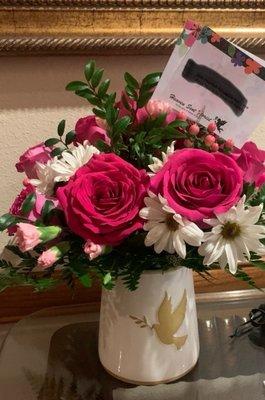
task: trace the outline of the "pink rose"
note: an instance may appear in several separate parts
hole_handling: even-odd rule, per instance
[[[32,185],[28,184],[27,183],[24,189],[23,189],[15,199],[13,203],[10,208],[10,213],[13,215],[17,216],[21,216],[22,215],[21,208],[23,203],[26,198],[30,193],[35,192],[36,196],[36,200],[33,209],[27,214],[29,215],[24,215],[29,221],[34,222],[38,219],[40,218],[42,209],[46,200],[50,200],[54,203],[54,207],[58,207],[58,200],[53,198],[49,198],[44,195],[40,193],[35,191],[35,189]],[[11,235],[15,233],[16,231],[16,226],[13,226],[8,229],[9,234]]]
[[[18,172],[25,172],[28,178],[31,179],[38,179],[37,173],[36,172],[37,162],[40,163],[45,164],[51,159],[50,152],[51,154],[51,150],[50,148],[45,146],[44,143],[41,143],[27,150],[27,151],[20,156],[19,161],[20,162],[16,163],[16,168]]]
[[[264,183],[265,167],[264,163],[265,161],[265,150],[259,150],[255,143],[251,142],[246,142],[240,150],[236,148],[232,155],[243,172],[244,181],[250,183],[254,182],[258,187]]]
[[[92,145],[96,144],[97,141],[101,140],[107,144],[109,145],[110,143],[110,139],[107,134],[106,130],[102,128],[102,123],[100,128],[100,125],[99,127],[96,121],[96,117],[92,115],[82,118],[80,118],[77,122],[75,128],[76,135],[75,140],[76,143],[82,143],[87,140]]]
[[[143,223],[139,216],[139,211],[142,206],[144,197],[146,193],[149,183],[149,178],[147,174],[144,170],[139,170],[113,153],[94,155],[88,163],[79,169],[66,185],[57,189],[57,196],[65,213],[68,224],[72,231],[83,238],[97,244],[103,244],[116,245],[121,242],[133,232],[141,228]]]
[[[225,154],[219,153],[211,153],[198,149],[182,149],[172,154],[164,166],[151,180],[150,190],[156,194],[160,194],[167,199],[169,206],[182,216],[190,220],[200,224],[206,218],[211,218],[215,213],[219,214],[228,210],[237,202],[241,195],[243,183],[242,172],[233,159]]]
[[[101,255],[104,250],[104,247],[106,246],[96,244],[89,240],[85,243],[84,250],[84,252],[89,256],[90,260],[92,260],[96,258],[100,255]]]

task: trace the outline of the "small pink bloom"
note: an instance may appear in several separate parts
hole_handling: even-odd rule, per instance
[[[197,135],[200,131],[200,130],[199,126],[195,123],[193,124],[189,127],[189,133],[193,135]]]
[[[40,163],[45,164],[51,159],[50,152],[51,154],[51,150],[50,148],[45,146],[43,142],[39,144],[30,148],[24,153],[20,156],[19,161],[20,162],[16,163],[16,168],[18,172],[25,172],[28,178],[31,179],[38,179],[36,171],[37,166],[36,162]]]
[[[40,243],[41,243],[40,234],[36,226],[26,223],[19,223],[18,222],[17,227],[16,237],[18,241],[18,246],[21,251],[24,252],[31,250],[35,247]]]
[[[208,134],[204,139],[204,143],[208,146],[210,146],[214,143],[215,143],[216,140],[214,136],[210,134]]]
[[[42,269],[46,269],[52,266],[58,259],[56,252],[56,251],[52,248],[43,252],[38,259],[37,264],[38,267]]]
[[[208,131],[210,132],[214,132],[215,131],[217,127],[215,122],[213,121],[211,122],[210,122],[207,128]]]
[[[219,146],[218,143],[214,142],[216,143],[212,143],[211,147],[211,151],[216,152],[219,150]]]
[[[244,175],[244,181],[250,183],[254,182],[258,186],[260,186],[263,179],[265,172],[265,151],[258,149],[255,143],[250,141],[245,143],[241,149],[235,148],[231,155],[238,165],[242,170]]]
[[[187,148],[192,148],[193,146],[193,144],[191,140],[187,139],[185,139],[184,142],[184,146]]]
[[[229,138],[230,139],[227,139],[225,143],[225,147],[230,148],[228,149],[232,149],[234,147],[234,143],[233,139]]]
[[[187,119],[187,114],[186,112],[181,110],[182,111],[177,111],[176,114],[176,119],[179,120],[186,121]]]
[[[90,260],[92,260],[99,256],[104,251],[104,247],[106,246],[102,245],[96,244],[89,240],[85,243],[84,250],[84,252],[89,256]]]
[[[96,119],[94,115],[89,115],[89,116],[82,118],[79,119],[76,124],[75,129],[76,134],[75,141],[77,143],[81,143],[81,144],[87,140],[92,145],[97,144],[95,143],[99,140],[103,140],[102,141],[109,145],[110,143],[110,139],[107,134],[106,130],[98,125]]]
[[[165,114],[169,114],[172,110],[171,105],[163,101],[155,100],[149,100],[149,101],[146,106],[146,109],[150,116],[155,117],[156,117],[160,114],[167,113]]]

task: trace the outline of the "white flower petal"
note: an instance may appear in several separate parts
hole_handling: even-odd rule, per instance
[[[225,245],[225,250],[228,263],[229,269],[232,274],[235,274],[237,270],[238,258],[236,247],[233,242],[227,242]]]
[[[186,257],[186,246],[184,241],[180,236],[178,232],[179,231],[176,231],[173,237],[173,245],[178,255],[183,259],[187,258]]]

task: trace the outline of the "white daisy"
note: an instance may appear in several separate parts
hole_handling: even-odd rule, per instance
[[[213,227],[211,231],[204,234],[203,243],[198,250],[199,254],[204,256],[203,265],[209,265],[217,261],[222,269],[228,265],[231,273],[236,274],[238,262],[244,262],[250,259],[250,252],[252,251],[258,254],[264,254],[265,248],[259,240],[265,238],[265,227],[260,225],[256,225],[262,212],[263,205],[252,207],[251,206],[245,207],[245,202],[246,196],[243,196],[240,200],[237,205],[232,207],[228,212],[222,214],[216,215],[216,219],[207,219],[203,221]]]
[[[97,148],[93,146],[88,144],[88,142],[84,142],[84,144],[79,144],[70,151],[66,150],[61,154],[62,158],[55,160],[52,164],[51,168],[53,169],[55,175],[54,182],[60,182],[69,181],[70,177],[74,175],[77,170],[88,162],[92,158],[93,154],[98,154],[101,152]]]
[[[150,246],[154,245],[155,252],[159,254],[164,250],[171,254],[176,252],[183,260],[186,256],[186,243],[187,243],[193,246],[200,246],[203,237],[203,233],[195,223],[191,222],[177,214],[175,212],[172,208],[168,206],[167,201],[160,195],[157,196],[151,192],[149,192],[149,197],[146,197],[144,201],[146,206],[140,212],[140,217],[148,221],[144,225],[144,230],[149,231],[145,239],[145,245]]]
[[[52,167],[53,162],[56,162],[56,156],[55,159],[51,160],[48,161],[47,164],[37,163],[36,162],[37,166],[36,172],[38,177],[38,179],[31,179],[30,182],[32,185],[36,187],[39,192],[45,194],[49,196],[53,194],[54,185],[55,173]]]
[[[153,164],[148,165],[149,169],[154,173],[157,173],[163,166],[168,160],[169,156],[173,154],[175,150],[174,148],[175,142],[176,141],[173,141],[170,146],[167,147],[167,149],[166,153],[164,152],[162,152],[162,160],[156,157],[152,157],[153,161]],[[154,174],[149,174],[152,175]]]

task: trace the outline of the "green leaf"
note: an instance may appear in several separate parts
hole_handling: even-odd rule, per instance
[[[110,272],[108,273],[105,275],[104,274],[103,281],[103,285],[108,285],[108,283],[110,283],[112,279],[111,273]]]
[[[102,110],[97,108],[93,108],[92,110],[94,114],[100,118],[104,119],[106,118],[106,114],[105,111]]]
[[[93,88],[96,88],[99,84],[102,78],[104,71],[104,69],[97,69],[93,74],[92,78],[91,79],[91,84]]]
[[[102,82],[99,86],[98,90],[98,94],[100,98],[103,98],[106,94],[109,88],[110,84],[110,79],[106,79],[106,80]]]
[[[106,120],[109,126],[113,126],[118,116],[118,110],[113,108],[111,105],[110,107],[106,108]]]
[[[132,87],[128,85],[125,87],[125,91],[129,97],[136,101],[137,101],[138,97],[138,95],[135,89]]]
[[[101,101],[98,97],[94,96],[96,95],[86,94],[86,96],[84,96],[91,105],[100,106],[101,106]]]
[[[88,274],[87,272],[86,274],[79,276],[79,279],[84,286],[88,288],[89,286],[90,288],[92,284],[92,280],[91,278]]]
[[[41,213],[42,218],[45,219],[50,212],[55,207],[53,201],[49,200],[46,200],[42,208]]]
[[[51,153],[51,155],[52,157],[59,156],[61,155],[63,151],[66,151],[64,150],[66,149],[62,148],[56,147],[58,148],[53,149]]]
[[[121,133],[125,131],[131,122],[131,120],[129,116],[124,116],[115,123],[114,128],[115,132]]]
[[[92,90],[87,87],[87,88],[80,90],[74,91],[76,92],[74,93],[80,97],[87,98],[88,95],[94,95],[94,92]]]
[[[160,76],[153,76],[151,77],[145,81],[144,82],[142,85],[141,90],[145,90],[150,89],[157,85],[160,79]]]
[[[21,207],[21,211],[23,215],[27,215],[33,208],[35,204],[36,200],[36,196],[35,192],[33,192],[29,194],[23,202]]]
[[[176,121],[172,121],[168,126],[174,128],[178,127],[185,128],[188,126],[188,122],[187,121],[179,120],[174,120]]]
[[[50,147],[51,147],[56,144],[60,142],[60,139],[56,138],[49,138],[51,139],[47,139],[45,142],[45,146]]]
[[[64,119],[59,122],[61,123],[59,123],[57,128],[57,132],[60,137],[63,136],[65,128],[65,124],[66,122]]]
[[[8,213],[6,213],[0,217],[0,231],[4,231],[7,228],[11,226],[16,225],[16,223],[20,222],[21,220],[20,218],[12,215]]]
[[[87,81],[89,82],[95,70],[95,65],[96,65],[94,60],[92,60],[86,64],[85,67],[84,71],[85,75]]]
[[[124,77],[125,80],[128,86],[132,87],[134,89],[139,89],[139,84],[137,80],[130,74],[127,72],[125,72]]]
[[[66,135],[65,141],[66,145],[67,145],[71,144],[74,140],[76,135],[75,131],[71,130],[73,131],[69,131]]]
[[[87,88],[87,84],[85,82],[79,81],[73,81],[69,83],[68,83],[66,87],[66,90],[69,91],[73,91],[82,90],[86,88]]]
[[[143,85],[149,81],[154,80],[152,79],[157,80],[157,83],[161,77],[162,73],[160,72],[153,72],[155,73],[151,73],[145,76],[142,82],[142,86]]]
[[[146,105],[150,98],[151,98],[152,94],[152,92],[151,92],[147,91],[149,92],[144,92],[140,94],[137,104],[139,108],[140,108]]]

